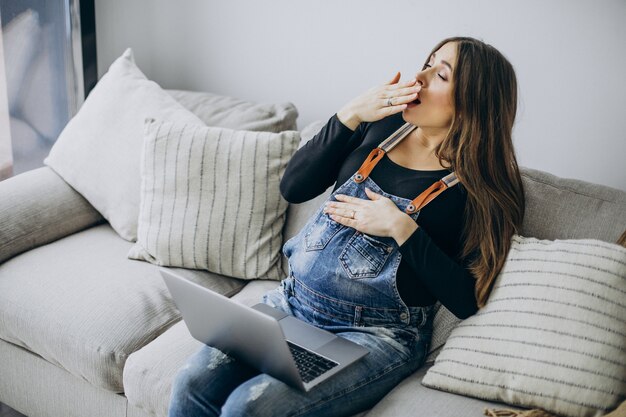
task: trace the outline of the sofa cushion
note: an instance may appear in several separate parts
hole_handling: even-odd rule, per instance
[[[289,130],[297,130],[296,121],[298,114],[296,107],[291,103],[272,104],[268,103],[256,103],[236,98],[209,93],[180,90],[165,90],[178,102],[197,116],[207,125],[240,130],[273,132],[277,133]]]
[[[250,279],[267,278],[276,280],[283,278],[281,250],[283,237],[282,230],[288,203],[280,195],[279,184],[286,167],[300,140],[299,131],[287,131],[279,133],[245,131],[214,127],[189,125],[180,123],[150,121],[146,125],[142,170],[141,201],[137,244],[129,251],[129,257],[148,261],[155,264],[206,270],[237,278]]]
[[[166,416],[167,412],[172,382],[179,368],[183,366],[187,359],[201,347],[202,343],[194,339],[190,334],[184,322],[180,321],[146,346],[130,355],[125,365],[123,378],[126,397],[130,405],[141,409],[158,416]],[[257,280],[251,282],[232,298],[246,305],[253,305],[260,302],[263,294],[277,287],[276,281],[266,280]]]
[[[538,407],[562,416],[581,417],[600,416],[618,406],[626,395],[626,279],[626,249],[617,245],[592,239],[551,241],[515,236],[508,257],[485,306],[475,315],[465,320],[453,330],[443,350],[423,381],[427,386],[466,395],[502,401],[524,407]]]
[[[148,343],[181,318],[174,305],[156,267],[147,263],[128,260],[126,256],[131,244],[118,236],[107,223],[72,235],[52,243],[26,252],[0,265],[0,339],[23,347],[96,386],[122,393],[122,372],[126,359],[130,354]],[[182,271],[192,279],[223,294],[232,295],[244,285],[243,281],[231,279],[204,272]]]

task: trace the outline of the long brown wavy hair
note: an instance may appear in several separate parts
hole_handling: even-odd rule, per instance
[[[448,162],[467,191],[467,201],[465,212],[464,242],[461,256],[470,259],[469,268],[475,279],[475,294],[479,307],[484,307],[495,279],[503,266],[510,248],[512,236],[518,232],[523,220],[525,204],[524,191],[512,141],[512,131],[517,109],[517,83],[514,69],[508,60],[495,48],[477,39],[466,37],[452,37],[442,41],[433,49],[433,53],[449,42],[457,43],[457,64],[453,71],[453,97],[455,112],[448,134],[437,150],[439,160]]]

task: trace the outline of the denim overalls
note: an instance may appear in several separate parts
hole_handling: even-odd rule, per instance
[[[409,307],[402,301],[396,286],[396,275],[402,257],[394,238],[370,236],[336,222],[323,212],[323,204],[297,235],[284,243],[283,252],[289,261],[289,275],[276,290],[265,295],[264,302],[312,324],[363,345],[370,353],[357,362],[305,394],[289,387],[269,376],[255,371],[208,346],[196,353],[178,375],[174,385],[170,416],[228,415],[237,416],[331,416],[350,415],[371,407],[397,384],[421,366],[425,359],[432,333],[433,307]],[[459,182],[453,172],[438,181],[412,201],[386,193],[368,176],[383,155],[407,136],[416,127],[407,123],[395,132],[370,153],[358,171],[330,195],[329,200],[335,200],[335,195],[342,194],[367,199],[365,187],[392,200],[398,207],[416,220],[421,209],[439,194]]]

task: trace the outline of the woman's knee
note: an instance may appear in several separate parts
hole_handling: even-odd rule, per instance
[[[289,395],[287,395],[287,391],[293,390],[283,383],[265,374],[261,374],[241,385],[231,393],[223,407],[221,417],[245,416],[250,417],[271,417],[283,414],[279,411],[284,408],[285,402],[289,402]]]
[[[204,347],[188,359],[186,363],[179,369],[174,379],[172,390],[172,394],[187,394],[196,392],[206,387],[212,376],[210,371],[214,371],[221,366],[225,365],[232,361],[230,357],[215,349]]]
[[[193,389],[193,387],[197,385],[199,377],[200,376],[196,369],[194,369],[191,365],[187,363],[182,367],[178,370],[173,381],[172,390],[172,395],[178,395],[176,394],[186,393]]]

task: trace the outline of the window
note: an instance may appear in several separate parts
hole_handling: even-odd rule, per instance
[[[41,166],[51,147],[65,125],[76,112],[84,100],[85,94],[95,83],[97,76],[95,46],[95,22],[93,1],[65,0],[0,0],[0,17],[2,27],[0,73],[0,104],[0,179]]]

